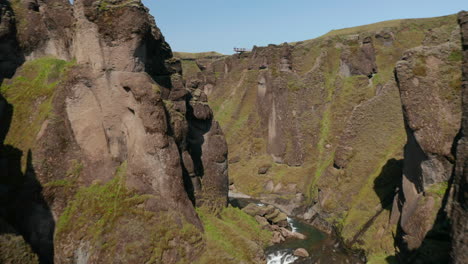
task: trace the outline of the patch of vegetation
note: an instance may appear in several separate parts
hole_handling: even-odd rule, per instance
[[[424,57],[421,56],[417,58],[415,66],[413,68],[413,73],[415,76],[419,76],[424,77],[422,76],[427,76],[426,62]]]
[[[139,6],[137,5],[142,4],[139,1],[135,0],[99,0],[101,1],[97,1],[97,8],[99,12],[106,12],[114,8],[119,8],[127,6],[131,6],[133,4]]]
[[[271,232],[261,228],[254,218],[248,215],[239,209],[232,207],[225,208],[218,216],[210,213],[209,209],[201,207],[196,210],[203,223],[205,230],[204,238],[206,242],[206,253],[196,263],[200,264],[205,263],[230,263],[234,264],[241,263],[250,263],[257,258],[260,251],[269,244],[272,237]]]
[[[175,250],[183,263],[187,254],[185,245],[201,250],[203,246],[202,242],[202,232],[184,220],[182,216],[175,213],[161,212],[157,213],[145,210],[143,204],[150,199],[155,199],[150,195],[139,195],[125,188],[126,163],[123,163],[116,171],[114,179],[104,184],[96,183],[88,187],[80,188],[58,220],[56,226],[55,240],[64,245],[73,241],[85,241],[89,242],[91,254],[102,254],[101,261],[110,263],[117,259],[126,262],[162,263],[163,254],[167,250]],[[175,244],[170,241],[176,241],[180,244]]]
[[[388,255],[381,253],[380,254],[370,255],[367,262],[369,264],[397,264],[399,263],[397,257],[396,257],[392,255]]]
[[[304,84],[300,79],[294,78],[292,80],[288,81],[287,86],[287,87],[291,92],[295,92],[306,88],[305,82]]]
[[[197,76],[197,73],[201,72],[201,71],[196,62],[192,60],[183,60],[182,63],[182,69],[184,78],[194,77]]]
[[[399,20],[334,31],[319,38],[293,44],[291,60],[295,76],[279,72],[274,62],[261,72],[268,77],[268,90],[275,99],[287,96],[287,108],[282,106],[280,117],[297,119],[297,130],[282,127],[282,135],[287,151],[291,152],[291,139],[296,132],[305,143],[302,150],[305,155],[302,167],[296,168],[274,163],[267,151],[268,131],[265,116],[259,117],[258,108],[250,108],[245,116],[238,109],[247,109],[246,104],[258,104],[256,97],[257,84],[243,80],[238,84],[245,66],[233,64],[229,74],[218,80],[216,90],[210,97],[210,103],[227,136],[231,156],[240,156],[240,161],[230,165],[230,175],[239,190],[254,195],[265,193],[265,183],[272,180],[273,184],[303,183],[304,193],[310,202],[316,200],[319,188],[325,195],[324,209],[330,216],[329,220],[341,226],[342,235],[349,241],[359,234],[354,247],[367,250],[373,259],[384,261],[394,255],[392,232],[396,226],[388,226],[389,210],[387,202],[383,206],[381,200],[393,195],[395,185],[393,180],[386,185],[373,185],[389,160],[401,160],[406,137],[399,93],[394,81],[394,67],[406,50],[429,43],[434,45],[451,37],[451,33],[457,28],[456,15],[436,18]],[[368,36],[372,37],[376,55],[377,73],[370,79],[366,76],[352,76],[346,78],[340,75],[341,52],[346,49],[356,52],[360,40]],[[343,169],[332,168],[338,145],[344,145],[352,148],[352,154]],[[442,76],[451,80],[446,82],[452,87],[460,87],[461,73],[448,67]],[[459,92],[453,89],[441,89],[441,97],[453,102],[459,98]],[[430,68],[426,67],[426,63],[422,57],[414,72],[421,77],[429,73]],[[268,163],[273,165],[266,175],[258,175],[257,168]],[[386,36],[385,41],[374,36],[382,30]],[[458,61],[459,54],[454,51],[449,60]],[[271,54],[270,60],[274,61],[278,54]],[[366,223],[372,219],[372,224],[367,227]],[[459,64],[450,63],[459,69]],[[395,173],[394,177],[402,176]]]
[[[24,240],[22,236],[13,234],[0,234],[0,263],[11,263],[34,264],[38,264],[39,262],[38,256],[33,252],[31,248]]]
[[[192,59],[192,60],[210,57],[222,57],[226,55],[213,51],[211,51],[209,52],[192,53],[186,52],[173,52],[174,57],[181,58],[179,59],[185,60]]]
[[[443,182],[435,184],[434,184],[427,189],[426,191],[427,193],[435,195],[439,197],[440,198],[442,198],[445,194],[448,188],[448,182]]]
[[[448,56],[449,61],[454,62],[458,62],[462,61],[463,55],[462,56],[462,51],[460,50],[456,50],[458,51],[454,51],[450,53],[449,58]]]
[[[20,149],[25,153],[34,147],[36,136],[39,132],[43,123],[52,114],[52,103],[54,96],[54,91],[58,86],[66,77],[67,70],[74,65],[74,62],[68,62],[54,58],[46,57],[27,62],[18,70],[13,79],[5,81],[0,88],[0,92],[13,107],[13,114],[8,135],[6,136],[5,143]],[[25,164],[25,154],[22,161],[23,167]]]

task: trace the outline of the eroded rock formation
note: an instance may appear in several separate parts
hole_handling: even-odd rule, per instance
[[[439,240],[434,233],[448,233],[439,229],[445,228],[442,219],[446,217],[444,196],[439,195],[445,193],[454,168],[455,158],[454,148],[458,139],[457,135],[460,129],[462,112],[460,87],[461,73],[461,61],[451,59],[460,54],[460,46],[452,43],[429,47],[419,47],[408,51],[398,63],[395,70],[403,105],[408,141],[405,147],[402,188],[398,204],[392,208],[393,213],[401,211],[400,225],[402,233],[402,250],[416,251],[422,247],[430,247]],[[441,254],[432,254],[425,256],[426,252],[419,250],[415,258],[421,263],[430,263],[445,262],[448,258],[448,238],[443,236],[443,240],[438,242],[438,246],[444,249]]]
[[[468,175],[467,166],[467,159],[468,151],[467,147],[468,111],[468,12],[460,12],[458,16],[462,35],[463,57],[462,72],[463,70],[462,95],[463,110],[462,127],[460,134],[461,138],[458,142],[456,153],[456,167],[454,173],[453,183],[454,189],[453,204],[451,209],[452,225],[452,230],[451,234],[452,238],[452,250],[451,255],[453,259],[453,263],[466,263],[468,260],[468,232],[467,221],[468,217],[467,208],[467,194],[468,190],[467,179]]]
[[[231,182],[242,192],[262,198],[289,213],[298,215],[331,233],[334,224],[349,247],[366,250],[366,254],[372,261],[383,257],[396,258],[395,235],[401,256],[424,259],[420,249],[439,241],[448,250],[447,220],[445,207],[449,184],[456,157],[454,151],[461,123],[461,60],[460,35],[455,15],[429,19],[395,21],[379,28],[379,24],[366,27],[333,31],[320,38],[296,43],[256,47],[250,52],[218,59],[185,76],[186,80],[201,83],[226,134],[229,147],[233,157],[230,169]],[[449,254],[441,253],[439,258],[432,258],[434,262],[447,260]]]
[[[83,0],[75,1],[73,6],[66,0],[49,1],[15,1],[10,10],[8,1],[2,1],[0,10],[1,76],[13,79],[5,81],[2,92],[7,100],[1,99],[2,133],[1,195],[6,194],[11,204],[2,204],[1,214],[27,241],[43,263],[107,263],[126,262],[143,263],[150,260],[160,263],[190,262],[198,258],[204,251],[203,226],[193,206],[206,206],[214,211],[219,211],[227,205],[227,147],[222,130],[214,119],[205,95],[194,84],[186,87],[182,79],[180,62],[172,57],[172,52],[148,11],[140,1],[108,0],[93,1]],[[23,55],[27,61],[17,70]],[[29,80],[30,85],[22,85],[21,78]],[[7,106],[16,110],[8,111]]]

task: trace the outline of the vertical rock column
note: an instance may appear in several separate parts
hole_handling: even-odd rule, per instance
[[[467,200],[468,196],[468,141],[467,137],[468,131],[468,12],[460,12],[458,17],[462,35],[463,61],[462,72],[463,70],[462,84],[463,116],[462,121],[461,138],[458,143],[457,150],[457,156],[455,172],[453,181],[454,189],[454,193],[452,211],[452,255],[453,263],[459,264],[464,263],[468,263],[468,204]]]

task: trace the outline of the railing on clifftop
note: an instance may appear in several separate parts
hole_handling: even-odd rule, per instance
[[[238,48],[234,47],[234,51],[239,54],[241,54],[248,51],[246,48]]]

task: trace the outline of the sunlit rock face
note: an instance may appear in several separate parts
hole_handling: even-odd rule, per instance
[[[453,263],[466,263],[468,260],[468,242],[467,221],[468,217],[467,208],[467,184],[468,174],[467,165],[468,145],[466,136],[468,133],[468,52],[468,12],[460,12],[458,15],[462,36],[463,56],[463,77],[462,88],[463,114],[461,134],[461,138],[458,142],[456,153],[456,165],[453,182],[454,190],[452,213],[452,250],[451,255],[453,258]]]
[[[2,80],[7,77],[0,102],[0,114],[2,118],[1,171],[6,172],[5,181],[6,186],[18,191],[7,195],[13,203],[0,213],[14,215],[8,218],[44,263],[112,263],[119,262],[144,263],[151,260],[160,263],[192,262],[204,252],[203,227],[194,206],[203,206],[217,212],[227,205],[227,147],[222,130],[214,119],[206,97],[194,85],[186,87],[182,79],[180,62],[172,58],[172,52],[149,12],[140,1],[75,1],[72,6],[68,1],[55,0],[50,1],[18,1],[1,3],[0,24],[1,62],[0,69]],[[22,80],[27,80],[30,86],[25,86]],[[15,222],[15,217],[24,219]],[[35,89],[24,93],[24,89]]]
[[[304,218],[325,231],[332,232],[332,226],[336,226],[349,247],[364,249],[371,260],[395,254],[395,237],[402,257],[411,260],[430,256],[420,256],[420,250],[427,238],[439,240],[449,252],[448,226],[438,227],[447,203],[445,198],[456,162],[454,147],[458,141],[462,115],[460,30],[456,15],[436,18],[392,21],[366,26],[333,31],[319,38],[295,43],[254,47],[252,51],[218,58],[182,59],[183,67],[190,70],[190,74],[183,76],[187,81],[201,84],[226,135],[230,153],[230,183],[238,190],[252,196],[259,196],[291,213]],[[444,261],[449,257],[447,253],[441,253],[440,258],[434,257],[433,262]]]

